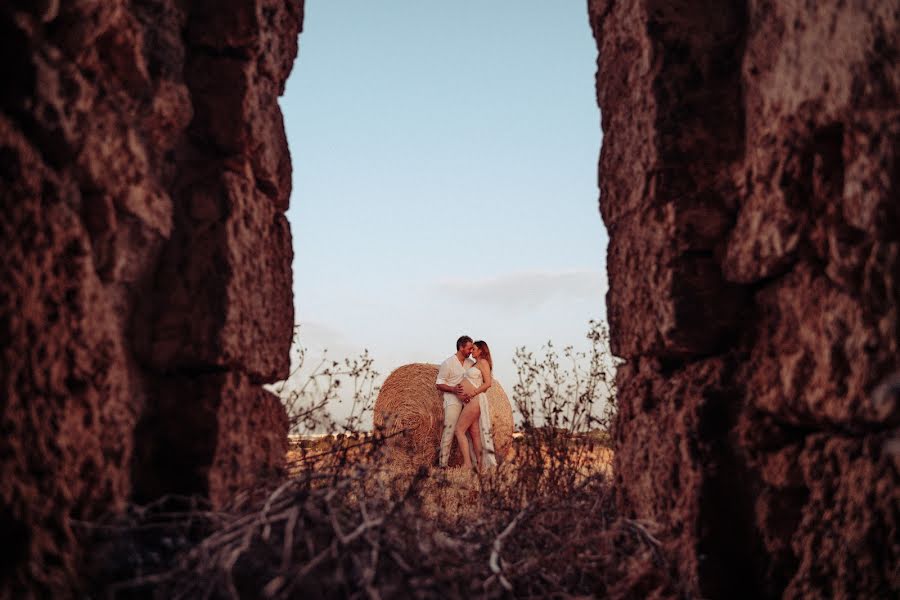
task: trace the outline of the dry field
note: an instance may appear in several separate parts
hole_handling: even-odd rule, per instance
[[[538,479],[537,471],[548,473],[565,470],[571,477],[571,485],[578,485],[591,478],[607,482],[611,475],[613,452],[597,435],[576,436],[562,432],[560,440],[526,440],[523,433],[515,433],[511,452],[496,469],[479,474],[459,467],[442,469],[434,465],[424,465],[420,473],[404,465],[394,463],[377,452],[371,452],[371,437],[361,434],[346,436],[323,435],[293,437],[287,459],[290,475],[296,477],[347,470],[354,466],[365,468],[370,480],[365,488],[373,486],[402,488],[419,475],[418,487],[423,517],[442,521],[448,527],[492,509],[497,496],[509,496],[525,483],[522,479]]]
[[[360,435],[297,440],[290,453],[291,475],[266,489],[248,491],[235,505],[213,513],[198,506],[179,513],[170,506],[146,507],[131,515],[132,521],[97,530],[109,537],[97,539],[93,569],[103,586],[88,596],[168,598],[321,598],[598,597],[673,597],[682,595],[671,564],[667,563],[655,525],[619,517],[608,481],[612,452],[596,438],[538,431],[536,435],[517,438],[512,455],[487,474],[424,466],[415,471],[399,469],[384,460],[378,438]]]

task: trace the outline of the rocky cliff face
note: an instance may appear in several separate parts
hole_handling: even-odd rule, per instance
[[[0,229],[5,248],[0,256],[0,428],[0,531],[5,532],[0,557],[0,596],[46,595],[75,586],[76,555],[71,519],[91,519],[130,500],[147,500],[171,493],[198,493],[221,505],[236,490],[280,470],[285,452],[286,417],[280,403],[259,385],[286,376],[292,328],[290,232],[284,216],[290,193],[290,161],[277,100],[296,54],[302,1],[246,0],[180,2],[176,0],[78,0],[74,2],[10,2],[0,7],[0,80]]]
[[[680,576],[702,597],[891,597],[900,591],[900,381],[891,375],[900,370],[900,280],[900,8],[889,2],[710,2],[589,0],[589,12],[599,50],[597,87],[605,137],[600,161],[601,211],[610,233],[608,309],[614,352],[629,362],[620,370],[616,468],[620,507],[629,514],[662,522],[672,535],[668,551],[679,558]]]

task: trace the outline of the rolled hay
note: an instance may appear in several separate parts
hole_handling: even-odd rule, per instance
[[[438,365],[419,363],[398,367],[387,378],[382,386],[374,407],[374,426],[390,436],[386,443],[387,459],[397,466],[410,469],[437,464],[443,425],[443,394],[434,387],[438,372]],[[486,393],[490,404],[493,438],[498,462],[502,463],[508,457],[512,447],[513,420],[511,404],[500,383],[496,379]],[[462,461],[458,445],[454,438],[449,464],[453,466],[460,465]]]

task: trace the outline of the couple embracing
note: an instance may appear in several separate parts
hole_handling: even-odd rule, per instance
[[[457,351],[440,365],[436,383],[437,389],[444,393],[444,423],[440,453],[440,467],[447,467],[454,436],[458,442],[463,459],[463,467],[467,469],[492,467],[497,465],[491,428],[491,417],[489,403],[485,392],[492,386],[492,360],[488,344],[483,341],[474,341],[468,336],[461,336],[456,343]]]

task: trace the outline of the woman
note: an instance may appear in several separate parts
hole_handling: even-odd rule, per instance
[[[465,377],[467,383],[464,387],[471,397],[458,418],[455,433],[463,458],[463,467],[470,470],[473,466],[473,458],[470,454],[469,444],[465,434],[470,433],[474,454],[474,460],[479,468],[497,466],[491,430],[491,417],[488,399],[485,393],[492,385],[492,359],[488,345],[483,341],[475,341],[472,356],[476,361],[475,365],[468,368]]]

